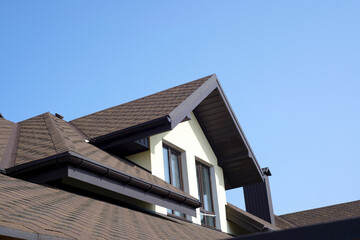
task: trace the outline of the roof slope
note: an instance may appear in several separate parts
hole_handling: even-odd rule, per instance
[[[48,235],[62,238],[81,239],[221,239],[230,238],[227,234],[186,222],[158,215],[145,213],[105,202],[77,195],[60,190],[50,188],[16,179],[0,174],[0,222],[0,226],[32,233]]]
[[[114,132],[123,130],[133,126],[154,120],[168,115],[190,95],[213,75],[211,75],[206,77],[181,85],[138,99],[130,102],[109,108],[83,117],[70,121],[88,136],[94,139]]]
[[[266,231],[270,229],[271,230],[280,230],[280,228],[258,217],[239,208],[234,205],[227,203],[226,207],[227,219],[244,228],[245,228],[251,232]]]
[[[15,167],[24,164],[28,164],[37,160],[47,158],[59,154],[71,151],[88,158],[98,163],[109,167],[129,175],[151,183],[179,194],[184,195],[197,201],[195,198],[139,167],[129,162],[114,156],[86,142],[82,136],[78,134],[74,128],[70,124],[65,121],[60,119],[49,113],[45,113],[21,122],[19,123],[20,127],[20,131],[15,160]]]
[[[14,129],[15,128],[17,127],[16,124],[10,121],[0,118],[0,130],[1,128],[0,137],[0,169],[6,168],[9,163],[8,164],[8,160],[11,156],[11,150],[11,146],[9,146],[11,141],[11,139],[10,139]]]
[[[297,227],[315,224],[342,220],[350,218],[359,217],[360,215],[360,200],[356,201],[340,204],[324,207],[309,210],[287,214],[277,216],[276,221],[276,225],[282,228],[286,228]],[[277,224],[279,220],[279,225]]]

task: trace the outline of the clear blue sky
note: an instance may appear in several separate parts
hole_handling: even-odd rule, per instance
[[[360,157],[360,1],[354,1],[185,1],[2,1],[0,3],[0,81],[1,85],[0,112],[9,120],[17,122],[48,111],[60,113],[69,120],[211,74],[216,73],[251,145],[261,166],[269,166],[273,175],[270,179],[275,213],[281,214],[360,199],[360,183],[359,179]],[[228,193],[228,201],[242,207],[242,189],[236,189]]]

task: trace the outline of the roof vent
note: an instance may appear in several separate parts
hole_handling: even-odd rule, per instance
[[[59,119],[63,119],[64,117],[61,115],[57,113],[55,113],[55,116],[59,118]]]
[[[3,115],[0,113],[0,118],[5,119]]]

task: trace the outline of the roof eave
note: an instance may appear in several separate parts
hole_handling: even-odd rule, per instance
[[[103,183],[113,184],[120,186],[118,193],[126,195],[140,200],[169,208],[190,215],[195,216],[195,209],[202,204],[195,198],[190,198],[186,196],[135,177],[129,175],[123,172],[95,162],[90,159],[75,152],[69,151],[46,158],[23,164],[6,169],[6,174],[15,177],[24,178],[30,181],[38,183],[42,183],[65,177],[66,176],[78,179],[105,188],[109,186]],[[70,170],[63,171],[62,167],[70,166]],[[49,172],[49,168],[54,170]]]

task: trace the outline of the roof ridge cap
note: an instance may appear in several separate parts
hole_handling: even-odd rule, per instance
[[[60,153],[64,152],[64,148],[65,146],[65,150],[70,150],[70,147],[66,140],[65,140],[63,135],[59,130],[57,125],[52,118],[52,117],[56,117],[51,114],[52,113],[47,112],[43,114],[44,121],[46,126],[48,130],[53,144],[55,149],[56,153]]]

